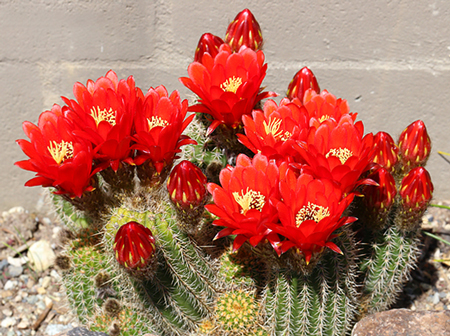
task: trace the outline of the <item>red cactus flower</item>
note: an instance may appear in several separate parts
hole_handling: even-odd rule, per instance
[[[353,123],[353,118],[349,115],[343,115],[337,123],[333,118],[323,121],[318,128],[311,128],[307,142],[299,142],[297,149],[308,165],[303,167],[304,171],[318,178],[323,178],[332,180],[338,183],[343,193],[347,194],[353,191],[356,186],[363,184],[375,184],[372,180],[368,179],[359,180],[362,173],[368,169],[372,159],[373,135],[370,133],[363,137],[364,130],[362,122]]]
[[[261,92],[260,87],[266,73],[267,66],[264,62],[264,54],[260,51],[256,52],[248,48],[243,48],[237,53],[232,54],[229,45],[223,44],[215,58],[207,53],[203,55],[202,63],[194,62],[189,65],[188,70],[189,77],[183,77],[179,80],[188,88],[199,96],[199,103],[189,107],[189,111],[206,113],[211,115],[213,119],[212,123],[208,129],[208,135],[220,124],[224,124],[232,129],[241,125],[242,115],[250,114],[255,105],[262,99],[277,95],[271,92]]]
[[[201,36],[201,37],[198,43],[198,45],[196,49],[194,58],[194,62],[198,62],[202,63],[203,54],[208,53],[214,58],[219,52],[219,48],[224,42],[221,38],[214,35],[210,33],[206,33]]]
[[[147,270],[155,260],[155,240],[150,229],[136,222],[129,222],[120,227],[116,234],[113,246],[115,257],[119,264],[129,271]]]
[[[286,95],[288,99],[293,100],[291,99],[298,98],[302,103],[305,94],[308,89],[312,89],[316,94],[320,94],[320,88],[316,78],[312,71],[308,67],[304,67],[296,73],[289,85],[288,90]]]
[[[200,169],[189,161],[184,160],[175,166],[172,171],[167,182],[167,187],[171,201],[178,207],[187,211],[191,210],[199,206],[205,201],[207,178]]]
[[[181,151],[180,147],[187,144],[196,144],[196,142],[182,133],[194,117],[194,113],[185,119],[187,112],[188,104],[187,100],[181,101],[178,91],[175,91],[169,96],[165,86],[160,86],[155,89],[151,88],[146,94],[141,108],[136,112],[135,121],[135,126],[136,134],[132,137],[137,143],[131,147],[138,151],[134,160],[136,165],[140,165],[148,160],[160,174],[164,167],[171,167],[173,161],[178,157],[175,155]]]
[[[342,192],[332,181],[316,179],[308,174],[302,174],[297,178],[291,171],[287,171],[286,177],[280,181],[281,201],[277,203],[278,214],[281,224],[268,224],[273,231],[287,238],[280,243],[279,253],[283,253],[293,247],[303,254],[306,262],[309,263],[313,254],[322,252],[323,248],[327,247],[336,252],[342,253],[338,246],[330,241],[335,237],[331,234],[337,229],[356,220],[354,217],[341,217],[344,211],[353,200],[354,194],[350,194],[344,198]]]
[[[30,159],[17,162],[14,164],[23,169],[36,172],[36,177],[26,182],[25,186],[34,186],[41,185],[45,187],[55,187],[58,194],[66,194],[70,197],[82,197],[83,193],[92,191],[91,178],[95,173],[99,171],[99,168],[93,168],[93,153],[91,144],[83,139],[74,134],[75,125],[63,115],[61,107],[55,104],[51,111],[46,111],[41,114],[37,126],[26,120],[23,124],[23,130],[30,140],[16,140],[23,151]]]
[[[262,49],[263,42],[262,33],[259,25],[252,13],[247,9],[242,10],[229,25],[226,32],[225,41],[231,48],[232,52],[238,52],[243,45],[254,50],[258,50]]]
[[[331,118],[338,122],[343,115],[350,115],[354,122],[358,114],[349,112],[350,110],[347,101],[340,98],[338,100],[335,96],[324,90],[319,94],[313,89],[307,89],[303,97],[303,103],[308,112],[311,119],[310,124],[317,127],[324,121]]]
[[[420,212],[424,211],[427,207],[432,197],[432,194],[434,190],[430,175],[426,169],[422,167],[417,167],[413,169],[403,178],[399,192],[403,209],[408,210],[406,211]]]
[[[245,135],[238,134],[239,141],[255,153],[259,152],[271,159],[279,159],[291,161],[291,157],[298,157],[298,153],[292,148],[292,144],[299,140],[305,140],[309,129],[309,118],[305,109],[285,98],[281,101],[279,106],[272,100],[266,101],[264,105],[264,113],[258,110],[254,110],[251,116],[245,114],[243,117]]]
[[[398,154],[399,150],[397,146],[392,138],[388,133],[384,132],[378,132],[374,138],[374,153],[373,162],[378,164],[385,168],[389,171],[392,172],[398,160]]]
[[[97,81],[88,80],[86,86],[80,83],[75,84],[73,90],[76,101],[63,97],[64,102],[68,105],[70,109],[66,115],[76,123],[79,129],[76,133],[90,140],[96,148],[96,159],[108,163],[115,172],[118,169],[120,162],[126,162],[132,165],[133,161],[130,156],[131,148],[131,131],[133,124],[133,120],[137,101],[143,98],[142,90],[136,88],[134,79],[131,75],[127,80],[123,79],[119,81],[116,73],[110,70],[104,77],[100,77]]]
[[[276,209],[271,199],[278,196],[278,189],[279,171],[274,161],[268,161],[266,157],[257,153],[252,160],[242,153],[237,157],[236,167],[229,166],[221,171],[220,176],[221,187],[213,183],[208,183],[208,190],[213,196],[214,204],[206,205],[207,210],[219,217],[212,224],[227,227],[217,234],[216,239],[229,235],[237,235],[234,241],[233,248],[238,249],[247,239],[251,245],[255,246],[267,237],[274,245],[278,240],[278,236],[273,234],[266,224],[277,220]]]
[[[383,212],[389,210],[393,204],[397,191],[394,177],[392,175],[389,170],[383,167],[380,167],[367,176],[374,181],[379,185],[364,185],[362,193],[365,196],[365,204],[376,211],[381,211]]]
[[[408,167],[408,170],[420,166],[424,166],[431,152],[431,141],[426,129],[425,125],[422,120],[417,120],[408,126],[401,134],[399,138],[398,145],[400,152],[402,165]]]

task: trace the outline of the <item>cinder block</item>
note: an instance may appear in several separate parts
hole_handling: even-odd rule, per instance
[[[56,61],[67,60],[112,60],[135,61],[150,57],[154,51],[155,39],[155,8],[153,2],[141,1],[83,1],[79,0],[69,2],[35,1],[23,3],[9,0],[0,3],[0,56],[0,60],[20,60],[33,61],[52,60]]]

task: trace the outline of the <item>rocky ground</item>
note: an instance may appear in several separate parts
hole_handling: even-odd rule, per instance
[[[3,212],[0,217],[0,335],[10,336],[55,335],[78,326],[75,316],[71,314],[63,291],[59,283],[61,273],[53,266],[53,257],[62,249],[58,244],[58,233],[61,227],[47,212],[44,207],[40,207],[40,213],[33,214],[19,207]],[[405,290],[396,304],[394,308],[409,308],[416,311],[435,310],[450,310],[450,246],[424,235],[423,240],[423,251],[418,268],[413,272],[411,281],[405,286]],[[449,241],[450,241],[450,210],[433,207],[429,209],[423,218],[423,229]],[[33,255],[39,256],[39,261],[34,261]],[[50,265],[45,265],[47,258]]]

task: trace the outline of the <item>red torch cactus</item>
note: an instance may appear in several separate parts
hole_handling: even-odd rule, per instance
[[[147,277],[151,274],[156,264],[156,253],[155,240],[150,229],[136,222],[128,222],[120,227],[115,236],[113,247],[116,259],[121,266],[128,272],[132,273],[133,275]]]
[[[146,94],[142,105],[136,113],[134,125],[136,132],[133,138],[136,142],[131,148],[138,151],[134,160],[136,165],[150,165],[158,175],[165,169],[168,172],[181,149],[180,147],[187,144],[196,144],[196,142],[182,133],[195,116],[193,114],[185,119],[187,113],[188,105],[187,100],[181,101],[179,94],[176,90],[169,96],[165,86],[160,86],[154,89],[152,87]]]
[[[263,240],[267,238],[274,244],[278,241],[278,236],[268,229],[267,224],[277,220],[276,209],[271,199],[278,196],[278,189],[279,171],[274,161],[268,161],[266,157],[260,154],[256,154],[252,160],[243,154],[237,157],[236,167],[229,166],[220,172],[220,186],[213,183],[208,183],[208,190],[213,196],[214,203],[204,207],[219,218],[213,222],[214,225],[226,227],[216,235],[216,239],[229,235],[237,235],[232,246],[235,250],[239,248],[248,240],[251,245],[256,246]]]
[[[75,125],[63,115],[63,112],[60,106],[55,104],[51,111],[46,111],[41,114],[37,126],[27,121],[23,123],[23,130],[30,140],[16,140],[23,151],[30,159],[17,162],[15,164],[23,169],[36,172],[36,177],[26,182],[25,186],[34,186],[41,185],[45,187],[55,187],[58,194],[65,194],[71,198],[78,197],[82,197],[84,193],[91,192],[94,188],[91,184],[93,175],[101,169],[93,167],[93,151],[90,143],[79,137],[74,134]]]
[[[351,115],[347,114],[342,116],[337,123],[333,117],[323,121],[320,126],[311,128],[306,142],[298,142],[297,149],[303,158],[308,164],[303,167],[304,171],[318,178],[323,178],[335,181],[340,187],[344,194],[348,194],[354,191],[355,187],[362,184],[374,184],[373,180],[367,179],[360,180],[360,175],[368,169],[372,160],[373,135],[370,133],[363,136],[364,131],[362,122],[354,123]]]
[[[242,116],[250,114],[255,105],[262,99],[277,95],[271,92],[260,92],[261,84],[266,74],[267,64],[264,64],[264,54],[260,51],[256,52],[246,47],[236,53],[232,53],[229,45],[223,44],[215,58],[207,53],[203,54],[202,63],[194,62],[189,65],[188,70],[189,77],[183,77],[179,80],[199,97],[199,103],[189,107],[189,111],[207,113],[213,118],[212,122],[208,129],[208,134],[212,133],[219,125],[223,124],[233,130],[242,124]]]
[[[401,163],[404,168],[405,173],[411,169],[416,167],[425,165],[426,161],[427,161],[431,151],[431,141],[424,123],[422,120],[417,120],[408,126],[401,134],[398,143],[399,150],[400,148]]]
[[[293,143],[298,140],[305,140],[309,129],[309,119],[308,114],[305,109],[285,98],[280,103],[278,107],[274,100],[267,100],[263,106],[264,111],[254,110],[251,116],[245,114],[243,117],[245,135],[238,134],[239,141],[256,154],[260,152],[265,155],[270,159],[291,161],[295,158],[299,160],[297,152],[292,147]]]
[[[288,170],[285,177],[280,182],[281,201],[277,203],[278,216],[281,224],[270,224],[269,227],[277,233],[286,238],[280,244],[280,254],[292,248],[303,257],[307,265],[313,257],[318,256],[326,246],[335,252],[342,253],[339,247],[330,240],[334,238],[333,232],[339,228],[356,220],[354,217],[341,217],[344,211],[353,200],[354,194],[350,194],[344,197],[341,191],[332,181],[324,179],[316,179],[308,174],[302,174],[297,178],[292,172]]]
[[[131,134],[136,106],[138,100],[143,98],[142,90],[136,88],[134,79],[131,75],[127,80],[118,80],[116,73],[111,70],[103,77],[101,77],[96,81],[88,80],[86,86],[80,83],[75,84],[73,90],[76,101],[63,97],[64,102],[68,105],[69,109],[67,116],[74,121],[78,128],[75,132],[80,135],[90,140],[96,149],[96,159],[108,163],[115,172],[119,168],[120,162],[133,163],[131,156]]]
[[[296,73],[289,85],[286,95],[288,99],[293,100],[291,99],[298,98],[303,104],[303,99],[305,94],[308,89],[312,89],[316,94],[320,94],[320,88],[316,78],[312,71],[308,68],[304,67]]]
[[[226,32],[225,41],[231,48],[232,52],[238,52],[243,45],[254,50],[258,50],[262,49],[263,42],[262,33],[259,24],[256,20],[254,16],[249,9],[245,9],[237,14],[235,18],[229,25]]]
[[[194,62],[202,63],[203,56],[206,52],[214,58],[219,52],[220,46],[225,43],[221,38],[214,35],[210,33],[206,33],[201,36],[196,49],[194,58]]]

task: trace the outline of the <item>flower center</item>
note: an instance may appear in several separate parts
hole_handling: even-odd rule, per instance
[[[247,187],[245,194],[243,190],[241,190],[242,196],[237,192],[233,192],[233,196],[236,201],[241,207],[241,213],[245,215],[248,210],[253,209],[257,209],[258,211],[262,211],[262,209],[265,204],[265,196],[259,192],[251,190]]]
[[[63,139],[61,143],[57,143],[56,141],[50,141],[50,146],[47,147],[48,150],[50,154],[56,163],[59,165],[68,159],[73,158],[73,146],[71,142],[65,142]]]
[[[321,123],[326,120],[330,119],[330,116],[326,115],[322,115],[319,119],[319,123]]]
[[[147,118],[148,123],[149,131],[155,127],[161,126],[162,127],[168,126],[169,122],[165,120],[158,116],[152,116],[151,119]]]
[[[341,164],[344,164],[349,158],[353,156],[353,154],[349,149],[345,148],[333,148],[335,149],[331,149],[326,155],[326,159],[327,158],[330,156],[334,156],[338,158],[340,160]]]
[[[94,119],[96,123],[97,127],[102,121],[106,121],[113,126],[116,125],[116,113],[111,107],[109,110],[103,109],[103,110],[98,106],[95,108],[94,106],[91,110],[91,115]]]
[[[308,202],[308,204],[302,207],[299,211],[296,216],[296,226],[299,227],[304,221],[309,220],[313,220],[317,223],[324,218],[330,216],[329,209],[319,205],[313,204],[315,203]]]
[[[231,92],[236,93],[236,92],[242,83],[242,78],[233,76],[231,79],[231,77],[225,81],[225,82],[220,85],[221,89],[226,92]]]
[[[289,133],[291,132],[285,131],[283,135],[283,130],[279,130],[281,125],[282,120],[277,118],[269,118],[269,123],[267,124],[264,120],[263,124],[266,134],[272,134],[275,139],[279,138],[283,141],[285,141],[293,134]]]

